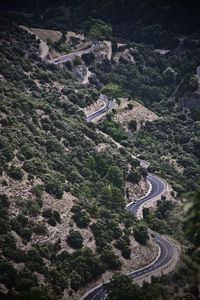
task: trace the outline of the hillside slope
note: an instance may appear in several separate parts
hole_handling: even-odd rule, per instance
[[[146,174],[129,154],[121,155],[120,151],[116,149],[101,135],[97,134],[92,124],[86,124],[84,113],[79,110],[97,101],[98,93],[95,88],[85,87],[72,79],[66,68],[61,68],[45,62],[39,57],[39,43],[35,37],[17,26],[1,19],[1,41],[0,50],[1,79],[0,84],[2,93],[0,127],[1,132],[0,145],[1,172],[0,177],[0,230],[1,258],[0,263],[1,297],[15,299],[27,299],[31,298],[43,299],[68,297],[78,298],[77,290],[100,277],[104,272],[123,269],[129,271],[130,264],[125,261],[131,258],[134,263],[130,268],[142,266],[152,261],[158,252],[153,239],[148,235],[146,226],[140,223],[132,216],[125,212],[124,188],[130,170],[135,171],[139,194],[144,193],[148,188],[145,180]],[[104,151],[98,151],[98,146],[102,143],[106,143],[110,146]],[[143,229],[142,234],[138,237],[139,228]]]

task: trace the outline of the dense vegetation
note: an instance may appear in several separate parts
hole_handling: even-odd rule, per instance
[[[198,1],[194,0],[188,1],[171,0],[153,1],[146,0],[142,1],[136,0],[132,1],[116,0],[105,0],[101,1],[95,0],[84,1],[78,0],[61,0],[55,1],[51,0],[30,0],[21,0],[16,5],[10,1],[3,0],[1,6],[5,8],[11,8],[12,12],[16,6],[17,10],[27,11],[33,13],[32,22],[38,23],[55,28],[66,29],[73,29],[76,27],[82,30],[87,30],[86,21],[88,17],[99,18],[107,22],[112,24],[114,35],[126,39],[155,45],[158,47],[166,47],[169,49],[176,46],[178,42],[175,32],[181,35],[192,34],[199,27]],[[70,6],[69,10],[64,6]],[[44,17],[40,19],[41,14]]]
[[[129,154],[122,155],[111,146],[103,153],[97,151],[96,147],[100,142],[104,142],[104,138],[96,134],[94,125],[86,123],[84,114],[80,111],[80,107],[84,107],[94,102],[98,96],[97,90],[91,87],[87,88],[72,80],[67,70],[44,62],[38,56],[39,43],[33,36],[3,18],[1,24],[0,64],[1,68],[1,77],[0,86],[2,95],[1,106],[1,134],[0,141],[1,185],[4,192],[0,194],[0,241],[2,252],[0,263],[0,280],[7,290],[9,299],[36,299],[48,299],[48,294],[58,297],[62,296],[64,289],[68,288],[70,294],[98,277],[107,270],[119,270],[122,264],[119,256],[115,253],[114,249],[119,249],[125,259],[130,259],[131,250],[130,245],[130,239],[134,237],[141,245],[147,244],[149,237],[146,226],[138,223],[134,217],[125,212],[124,188],[128,173],[128,164],[132,165],[132,169],[138,172],[140,179],[147,174],[136,164]],[[44,242],[37,242],[37,240],[48,235],[50,229],[61,225],[61,216],[58,210],[51,207],[44,207],[44,199],[48,194],[57,202],[66,197],[68,192],[78,198],[71,210],[70,228],[66,233],[64,244],[70,251],[62,251],[60,238]],[[86,229],[91,233],[96,249],[92,250],[85,245],[82,230]],[[39,287],[37,273],[44,277],[45,286],[50,286],[51,292]],[[13,187],[21,185],[27,188],[29,193],[19,194]],[[7,194],[6,188],[14,190]],[[21,268],[17,269],[15,265],[22,264]],[[140,225],[144,230],[139,234]],[[21,240],[21,244],[16,240],[16,236]]]
[[[198,189],[198,179],[200,172],[199,162],[200,136],[199,126],[200,116],[198,107],[190,110],[183,109],[180,104],[180,98],[184,95],[186,91],[196,91],[198,87],[197,81],[195,77],[197,67],[200,63],[200,43],[192,37],[184,40],[180,48],[165,55],[158,54],[153,48],[133,43],[120,48],[117,52],[121,55],[118,63],[116,63],[115,57],[110,61],[106,59],[102,63],[93,64],[91,69],[96,75],[90,80],[98,87],[104,86],[101,89],[107,91],[115,97],[119,98],[123,95],[127,97],[136,99],[157,113],[161,118],[154,122],[147,122],[136,132],[136,124],[132,124],[135,130],[130,130],[128,136],[120,125],[114,119],[116,111],[109,115],[100,125],[101,130],[109,134],[117,141],[139,153],[147,160],[151,163],[151,171],[158,172],[169,181],[177,192],[192,191]],[[172,167],[170,161],[170,156],[183,168],[183,172],[179,172]],[[134,62],[130,62],[127,57],[122,56],[127,51],[134,58]],[[163,157],[169,158],[163,160]]]
[[[147,226],[163,234],[171,235],[184,245],[184,252],[175,273],[156,279],[140,288],[123,275],[115,275],[106,288],[110,291],[108,299],[172,299],[178,295],[183,299],[198,299],[199,295],[197,274],[199,270],[199,193],[186,195],[189,199],[187,205],[167,200],[163,197],[158,203],[155,211],[144,209],[144,222],[139,222],[125,211],[125,182],[137,184],[148,175],[131,156],[130,153],[139,154],[151,163],[149,171],[156,173],[167,180],[180,197],[183,192],[199,190],[200,158],[200,110],[183,110],[178,100],[188,91],[193,92],[197,90],[198,84],[195,76],[196,68],[200,63],[200,44],[196,30],[199,24],[199,18],[194,1],[183,3],[173,1],[69,1],[71,8],[68,18],[64,7],[54,7],[54,1],[47,1],[50,9],[44,12],[46,1],[29,1],[30,6],[34,11],[33,16],[27,20],[24,16],[10,17],[18,21],[48,28],[67,30],[76,28],[90,39],[112,39],[113,59],[97,59],[93,53],[85,55],[65,64],[63,68],[42,61],[39,56],[39,41],[6,19],[1,19],[0,44],[0,86],[2,97],[0,110],[1,114],[0,123],[0,170],[2,190],[0,197],[0,244],[1,248],[0,269],[0,280],[8,294],[0,293],[1,298],[18,299],[53,299],[61,297],[66,287],[70,297],[77,290],[96,279],[107,270],[120,270],[122,262],[115,250],[119,251],[123,259],[130,259],[132,251],[130,244],[133,237],[142,246],[148,245],[149,237]],[[99,125],[86,124],[84,113],[80,110],[96,101],[100,91],[116,99],[119,105],[121,97],[134,98],[157,113],[161,118],[153,122],[147,122],[138,128],[136,120],[130,121],[128,133],[115,119],[116,110],[109,114]],[[68,250],[62,250],[60,239],[39,243],[36,238],[48,236],[49,231],[62,225],[62,217],[57,209],[44,206],[44,198],[48,195],[58,202],[65,198],[68,192],[78,199],[72,204],[69,227],[66,231],[64,243]],[[84,62],[94,74],[90,80],[91,85],[85,87],[73,79],[73,66]],[[97,127],[125,147],[118,151],[111,146],[103,152],[97,150],[97,146],[105,141],[103,136],[96,133]],[[16,193],[6,193],[10,185],[25,184],[29,185],[29,192],[22,197]],[[60,42],[52,46],[58,51],[65,51],[61,43],[65,36],[63,32]],[[164,55],[154,50],[163,47],[172,51]],[[84,234],[86,230],[92,235],[86,244]],[[40,286],[38,275],[44,277],[44,287]],[[86,245],[94,240],[95,249],[91,249]],[[118,48],[117,43],[123,41],[125,45]],[[133,104],[129,103],[127,108],[132,110]],[[131,61],[124,53],[128,53],[132,57]],[[176,162],[177,168],[173,167],[172,160]],[[21,247],[16,236],[21,240]],[[187,36],[180,40],[183,34]]]

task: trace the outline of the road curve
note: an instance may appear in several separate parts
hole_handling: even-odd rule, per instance
[[[127,275],[134,279],[149,275],[153,272],[157,270],[167,266],[176,254],[176,249],[172,242],[166,238],[155,232],[153,232],[155,241],[159,249],[159,253],[156,259],[150,264],[142,268],[132,272]],[[153,174],[149,173],[147,178],[149,185],[149,190],[146,195],[128,204],[125,208],[131,213],[137,215],[139,208],[147,202],[154,198],[162,195],[166,188],[166,182],[159,177]],[[99,116],[110,109],[114,107],[115,101],[114,99],[110,100],[106,95],[100,94],[99,99],[104,102],[104,106],[97,111],[91,114],[86,116],[86,121],[89,122],[93,121],[97,116]],[[102,284],[91,290],[80,299],[86,300],[103,300],[106,295],[106,290],[104,284]],[[98,43],[93,44],[91,48],[84,50],[65,55],[54,60],[50,63],[60,64],[66,61],[70,60],[76,55],[80,56],[84,53],[87,53],[99,47]],[[148,163],[140,159],[140,165],[143,167],[148,167]]]
[[[159,249],[159,253],[156,259],[150,264],[142,268],[132,272],[127,275],[133,279],[140,278],[144,276],[148,276],[157,270],[167,266],[172,260],[176,253],[175,247],[171,241],[157,233],[153,231],[154,239]],[[162,195],[166,188],[166,182],[159,177],[150,173],[149,172],[147,178],[149,185],[149,190],[146,195],[142,197],[137,200],[130,203],[126,206],[126,209],[137,216],[138,209],[145,203],[153,199],[154,198]],[[103,284],[90,291],[81,298],[87,300],[103,300],[107,293],[104,285]]]
[[[166,187],[166,183],[162,179],[157,176],[153,175],[154,174],[149,173],[147,177],[148,182],[150,187],[148,193],[144,196],[137,200],[130,203],[126,206],[127,210],[137,215],[138,210],[140,206],[144,204],[146,202],[153,199],[155,197],[159,196],[165,191]]]
[[[66,62],[71,60],[76,56],[82,57],[80,56],[83,54],[89,53],[93,51],[94,51],[94,50],[99,48],[100,45],[99,42],[93,42],[92,46],[89,48],[82,50],[77,51],[61,56],[50,61],[48,62],[50,63],[54,63],[52,64],[58,65]]]
[[[98,110],[86,116],[86,121],[89,122],[93,121],[94,119],[107,111],[113,108],[114,108],[115,103],[115,99],[113,99],[109,100],[109,99],[106,95],[102,94],[100,94],[99,98],[104,104],[104,106]]]

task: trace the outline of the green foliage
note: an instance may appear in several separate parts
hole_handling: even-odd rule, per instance
[[[105,284],[105,286],[108,291],[108,299],[113,300],[119,299],[124,299],[128,300],[137,299],[143,300],[147,299],[154,300],[164,299],[168,300],[177,295],[182,291],[184,286],[184,295],[187,295],[188,299],[198,299],[198,294],[197,281],[194,276],[194,273],[192,273],[192,268],[195,268],[192,265],[191,260],[184,257],[182,259],[182,267],[177,268],[177,270],[172,274],[166,275],[159,278],[152,278],[152,284],[145,283],[140,287],[134,283],[130,277],[119,273],[115,273],[109,283]]]
[[[7,195],[5,194],[0,194],[0,209],[6,208],[7,210],[9,208],[10,204],[10,202]]]
[[[49,300],[51,299],[47,292],[47,291],[42,288],[34,287],[31,288],[26,291],[25,290],[21,296],[21,299],[24,300],[28,299],[31,300],[36,300],[34,299],[43,300]]]
[[[48,224],[50,224],[52,226],[56,226],[58,221],[59,224],[61,221],[60,215],[58,211],[57,210],[53,210],[50,208],[48,208],[44,210],[43,209],[42,216],[47,219]]]
[[[149,237],[147,227],[143,225],[141,225],[135,228],[134,229],[133,231],[134,237],[138,243],[142,245],[146,245],[148,240],[149,240]]]
[[[133,104],[129,103],[128,102],[127,108],[130,110],[134,109],[133,108]]]
[[[128,128],[133,131],[136,131],[137,129],[137,122],[134,120],[130,120],[128,124]]]
[[[79,206],[74,206],[72,209],[73,213],[74,211],[73,219],[78,227],[81,228],[85,228],[89,225],[90,221],[90,217],[89,216],[84,209],[83,211],[82,208]]]
[[[80,232],[78,231],[70,230],[69,235],[67,237],[67,241],[70,246],[75,249],[80,249],[82,247],[83,243],[83,238]]]
[[[90,27],[88,34],[89,39],[93,40],[97,40],[97,41],[101,40],[110,39],[112,35],[112,29],[111,25],[106,23],[103,21],[99,19],[90,19],[89,22],[91,24]]]
[[[38,185],[40,184],[33,186],[31,190],[34,195],[35,195],[37,199],[41,199],[43,195],[44,190],[44,186],[42,185]]]
[[[113,299],[119,300],[124,299],[128,300],[135,299],[141,299],[141,293],[138,286],[134,284],[133,283],[131,278],[125,275],[119,273],[115,273],[112,278],[110,282],[107,285],[106,283],[106,288],[107,288],[109,292],[108,297],[109,300],[115,300]]]
[[[100,124],[100,129],[106,133],[114,138],[117,142],[122,142],[120,141],[125,140],[127,139],[127,135],[124,130],[120,124],[113,121],[106,120],[101,123]]]
[[[3,259],[0,263],[0,281],[10,290],[9,296],[22,299],[48,299],[46,291],[39,289],[35,272],[42,273],[54,298],[63,297],[63,291],[69,285],[74,291],[96,279],[108,269],[115,270],[121,267],[119,259],[111,249],[111,244],[121,251],[121,255],[126,259],[130,259],[131,252],[129,236],[132,232],[139,243],[146,246],[148,239],[147,228],[136,221],[135,217],[125,212],[124,188],[126,176],[131,183],[137,183],[148,174],[144,169],[139,168],[138,161],[132,161],[124,148],[117,152],[110,143],[108,148],[98,152],[96,146],[105,142],[104,138],[96,134],[95,125],[86,123],[84,114],[78,110],[95,102],[99,94],[94,87],[85,87],[74,81],[66,68],[62,68],[44,62],[38,57],[39,45],[35,38],[6,20],[1,20],[0,41],[1,52],[0,63],[2,78],[0,88],[2,93],[1,112],[0,161],[2,167],[0,171],[3,175],[7,173],[14,179],[23,179],[23,171],[14,165],[16,155],[20,165],[27,172],[30,186],[37,180],[42,180],[41,185],[33,186],[31,198],[15,200],[15,196],[10,197],[20,214],[10,216],[10,201],[4,194],[0,194],[0,241],[2,248]],[[129,124],[129,138],[120,125],[112,120],[112,113],[98,127],[119,142],[126,140],[126,146],[143,155],[151,164],[149,170],[166,177],[178,191],[197,189],[197,177],[199,173],[199,115],[197,110],[187,113],[179,111],[179,105],[174,103],[189,89],[193,92],[197,87],[194,73],[199,62],[199,43],[192,41],[188,38],[176,51],[164,56],[155,52],[153,48],[134,43],[125,45],[120,51],[127,50],[133,57],[136,63],[129,62],[125,59],[119,59],[119,63],[114,61],[103,60],[101,64],[95,64],[94,57],[91,53],[82,57],[96,75],[96,83],[108,97],[135,96],[162,116],[158,121],[142,125],[138,131],[135,122]],[[188,255],[181,264],[181,269],[177,272],[143,287],[132,286],[127,278],[116,279],[115,292],[110,292],[109,297],[115,299],[172,299],[176,289],[179,298],[183,293],[192,299],[197,296],[196,263],[200,260],[198,251],[187,244],[186,251]],[[49,240],[42,244],[38,243],[36,235],[49,234],[44,223],[35,223],[35,217],[42,215],[50,225],[55,226],[60,222],[60,214],[53,209],[41,211],[43,194],[43,189],[60,200],[65,190],[71,193],[79,199],[77,205],[72,209],[74,221],[79,228],[90,226],[97,246],[97,253],[83,247],[83,238],[79,231],[70,231],[67,242],[76,250],[69,254],[61,248],[60,240],[55,241]],[[164,12],[160,4],[152,7],[144,2],[134,7],[134,26],[123,21],[123,33],[136,41],[142,41],[159,46],[176,47],[176,38],[160,25],[179,27],[175,21],[168,18],[168,22],[159,19],[158,24],[149,24],[149,15],[145,13],[145,25],[137,9],[144,11],[151,9],[151,22]],[[186,228],[188,240],[198,244],[198,206],[195,201],[188,211],[189,220],[183,227],[178,218],[171,219],[174,208],[171,202],[163,200],[158,202],[157,210],[152,214],[144,210],[145,220],[148,226],[163,233],[172,234],[175,230],[177,235]],[[93,20],[84,28],[93,39],[111,38],[112,28],[100,20]],[[53,13],[49,9],[42,21],[52,25],[61,26],[68,22],[66,17],[60,18],[61,9],[57,8]],[[121,2],[113,8],[114,1],[106,1],[103,15],[109,21],[119,10],[121,19]],[[30,241],[31,250],[25,252],[17,247],[14,236],[9,233],[13,229],[22,239],[24,244]],[[162,159],[170,154],[184,168],[183,172],[177,173],[169,161]],[[170,65],[177,74],[176,79],[163,71]],[[58,50],[64,50],[65,33],[56,46]],[[13,261],[17,264],[23,261],[22,271],[14,270]],[[173,15],[172,5],[164,7],[165,14]],[[113,25],[121,36],[120,21]],[[74,66],[81,64],[80,58],[75,58]],[[132,164],[132,170],[127,174],[127,164]],[[127,11],[127,3],[123,2],[123,9]],[[93,1],[92,6],[103,5]],[[115,13],[110,14],[109,7],[114,9]],[[3,189],[8,184],[4,178]],[[184,27],[188,25],[186,21],[184,16]],[[72,72],[72,64],[67,66]],[[128,109],[133,109],[129,103]],[[183,8],[178,5],[179,11]],[[94,10],[89,9],[92,15]],[[116,42],[114,47],[117,53]]]
[[[94,53],[91,52],[89,53],[82,54],[81,58],[82,58],[86,65],[91,65],[94,61],[95,57]]]
[[[185,222],[184,226],[186,230],[186,234],[188,238],[195,246],[199,247],[200,243],[200,227],[199,223],[200,213],[200,192],[198,192],[188,197],[191,199],[189,200],[185,207]]]
[[[106,95],[110,98],[117,98],[123,95],[122,94],[120,87],[117,84],[109,83],[108,84],[102,87],[101,89],[101,93]]]
[[[121,189],[122,189],[124,181],[124,178],[122,170],[118,167],[116,166],[111,166],[108,171],[108,175],[107,175],[110,182],[115,186]]]
[[[0,281],[8,288],[10,288],[15,285],[15,283],[17,279],[17,271],[13,268],[12,264],[8,263],[7,261],[1,260],[0,263]]]
[[[77,66],[81,64],[81,60],[79,56],[75,56],[73,60],[74,67],[75,66]]]
[[[49,193],[55,196],[56,198],[61,199],[63,195],[64,191],[64,188],[61,182],[62,181],[60,181],[56,178],[52,176],[45,176],[44,178],[45,186],[45,190]]]
[[[100,198],[100,202],[108,208],[118,211],[124,208],[125,203],[123,195],[120,189],[119,188],[108,185],[107,185],[103,187],[102,190]]]
[[[162,200],[158,200],[157,205],[156,216],[160,219],[167,219],[169,217],[170,213],[173,209],[174,207],[174,203],[173,205],[172,201],[168,201],[164,199],[160,199]]]
[[[23,176],[23,173],[21,169],[20,168],[13,165],[11,165],[8,169],[7,174],[8,172],[8,175],[14,179],[18,180],[22,180]]]
[[[106,264],[108,268],[112,270],[116,270],[120,268],[121,267],[121,263],[120,261],[112,250],[111,250],[106,249],[101,252],[101,260]]]
[[[137,184],[139,183],[141,179],[141,175],[139,171],[137,170],[133,171],[131,171],[128,173],[127,180],[128,181],[132,183],[136,183]]]

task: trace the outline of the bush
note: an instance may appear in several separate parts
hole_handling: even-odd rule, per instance
[[[115,253],[111,250],[106,249],[101,252],[101,259],[108,267],[108,268],[112,270],[116,270],[120,268],[121,267],[121,263]]]
[[[89,216],[85,211],[81,210],[82,211],[75,212],[73,216],[73,218],[77,226],[81,228],[85,228],[89,225],[90,221],[90,217]]]
[[[136,131],[137,129],[137,122],[134,120],[130,120],[128,124],[128,128],[133,131]]]
[[[141,178],[141,177],[140,173],[136,170],[137,171],[132,171],[128,174],[127,178],[127,182],[128,180],[129,182],[138,184],[140,182]]]
[[[3,194],[0,194],[0,209],[5,208],[9,208],[10,204],[10,200],[9,202],[7,195]]]
[[[91,19],[90,22],[92,23],[90,27],[89,34],[88,32],[88,37],[92,40],[97,40],[97,41],[101,40],[110,39],[112,35],[112,29],[111,25],[106,23],[100,19]]]
[[[56,218],[50,217],[47,222],[48,222],[48,224],[55,227],[57,224],[56,220],[54,219]]]
[[[130,259],[131,253],[131,249],[127,247],[123,249],[122,252],[122,256],[126,259]]]
[[[56,210],[52,210],[51,208],[47,208],[49,209],[45,209],[42,213],[42,216],[47,219],[49,220],[47,220],[48,224],[50,224],[52,226],[56,226],[57,222],[60,223],[61,221],[60,217],[60,213]]]
[[[74,67],[75,66],[77,66],[81,64],[81,60],[79,56],[75,56],[73,60]]]
[[[146,245],[149,238],[148,232],[146,227],[144,225],[140,225],[142,226],[138,226],[137,228],[134,228],[134,237],[137,242],[142,245]]]
[[[83,242],[83,238],[80,232],[78,231],[70,230],[69,234],[67,238],[67,243],[68,241],[69,246],[75,249],[79,249],[82,248]]]
[[[81,58],[83,59],[86,65],[88,65],[92,64],[95,58],[95,55],[91,52],[89,53],[82,54]]]
[[[38,185],[40,184],[33,186],[31,190],[31,192],[35,195],[37,199],[41,199],[43,195],[44,187],[43,185]]]
[[[57,179],[50,177],[46,180],[45,184],[45,188],[46,192],[47,192],[54,195],[55,196],[59,199],[61,199],[63,195],[64,191],[64,189],[62,183]]]
[[[21,169],[13,165],[11,165],[8,170],[7,172],[9,176],[13,178],[14,179],[18,180],[22,180],[23,176],[23,173]]]
[[[128,102],[127,108],[130,110],[134,109],[133,108],[133,104],[129,103]]]
[[[102,94],[106,94],[109,98],[117,98],[121,96],[122,96],[122,92],[120,87],[116,84],[110,83],[106,85],[101,88],[101,92]]]

